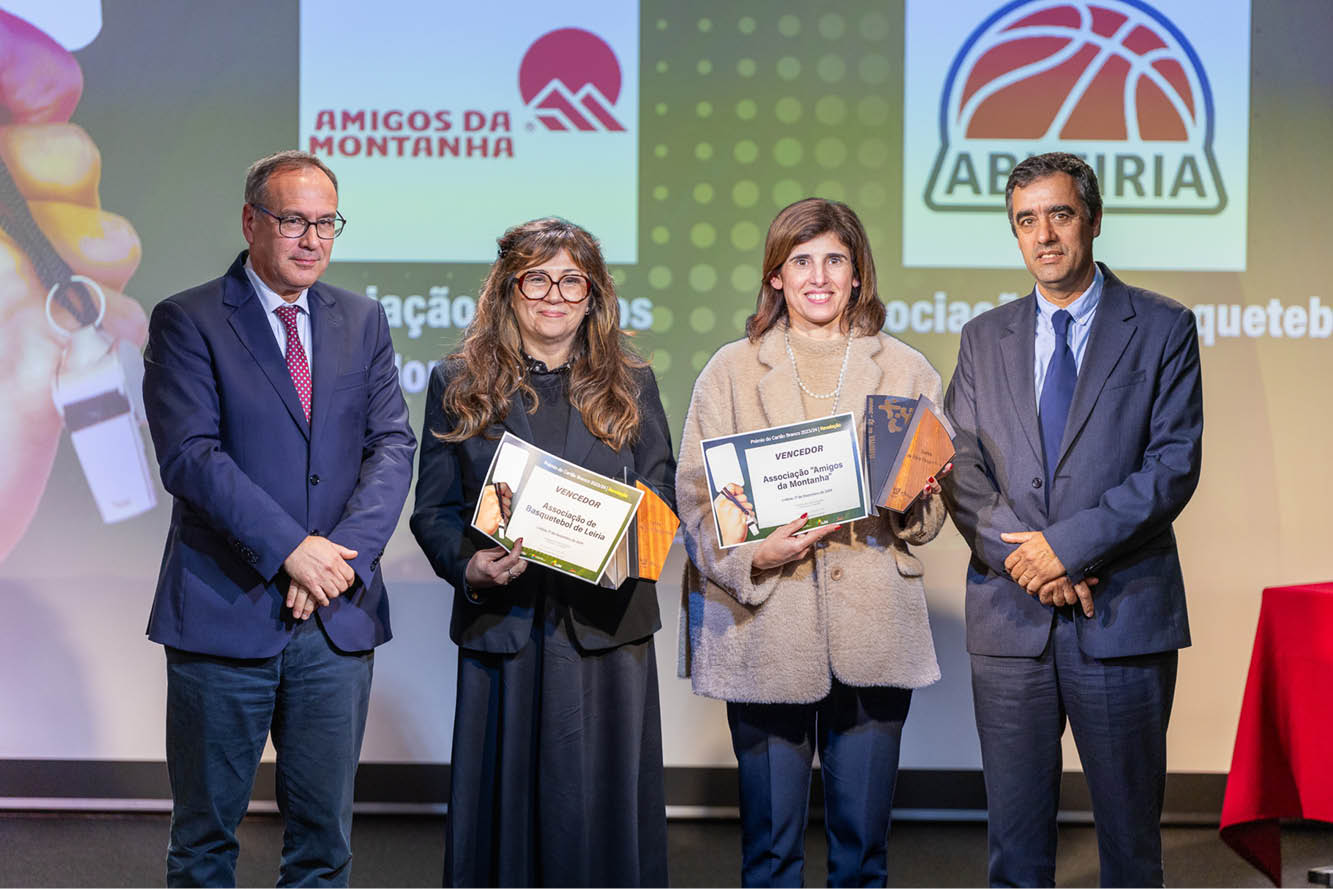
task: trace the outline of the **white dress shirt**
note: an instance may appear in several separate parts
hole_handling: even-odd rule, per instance
[[[284,305],[296,305],[299,310],[297,314],[297,328],[298,336],[306,355],[307,364],[313,377],[313,356],[311,346],[311,329],[308,302],[308,289],[302,290],[296,300],[291,302],[284,299],[262,281],[255,271],[248,256],[243,268],[265,309],[270,325],[282,355],[286,357],[287,336],[285,325],[275,310]]]
[[[1095,277],[1089,288],[1065,308],[1072,316],[1067,332],[1067,341],[1073,354],[1077,371],[1081,369],[1093,321],[1103,288],[1104,277],[1099,267],[1095,266]],[[1034,380],[1037,406],[1039,411],[1044,382],[1055,347],[1055,334],[1052,320],[1053,314],[1061,309],[1046,300],[1037,288],[1036,297]]]

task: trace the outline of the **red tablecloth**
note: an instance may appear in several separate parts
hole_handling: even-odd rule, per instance
[[[1221,839],[1277,884],[1281,886],[1281,851],[1278,818],[1302,818],[1333,822],[1333,583],[1265,588],[1221,817]]]

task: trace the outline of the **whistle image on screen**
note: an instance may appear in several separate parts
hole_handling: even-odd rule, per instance
[[[152,509],[156,504],[156,493],[146,456],[141,426],[133,407],[125,369],[112,346],[96,328],[89,326],[74,332],[52,392],[55,405],[62,415],[81,466],[104,523],[118,522]]]

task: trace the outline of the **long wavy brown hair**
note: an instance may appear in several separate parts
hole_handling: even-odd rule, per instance
[[[755,312],[746,321],[746,334],[751,341],[756,341],[777,323],[787,317],[787,305],[782,291],[773,287],[770,280],[780,275],[782,267],[795,247],[826,233],[836,235],[849,249],[855,277],[861,282],[853,291],[841,317],[841,329],[857,335],[874,335],[884,326],[886,309],[877,292],[876,273],[867,235],[857,215],[845,203],[819,198],[807,198],[789,205],[781,211],[770,226],[766,238],[762,281]]]
[[[482,286],[475,316],[458,348],[445,359],[453,364],[442,407],[455,419],[453,430],[438,437],[455,443],[482,433],[492,424],[502,421],[510,409],[512,395],[521,391],[532,414],[537,408],[537,396],[527,377],[520,331],[513,307],[519,273],[548,260],[563,249],[589,280],[588,311],[576,334],[569,373],[569,397],[589,431],[615,451],[636,440],[640,426],[637,388],[630,371],[647,364],[630,350],[620,326],[619,302],[598,242],[589,232],[565,219],[547,217],[511,227],[498,240],[498,255]]]

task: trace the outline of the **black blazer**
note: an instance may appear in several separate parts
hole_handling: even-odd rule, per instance
[[[433,369],[427,396],[415,505],[409,526],[436,573],[455,588],[450,637],[459,647],[494,653],[518,652],[529,638],[539,591],[567,605],[576,642],[586,650],[608,649],[649,636],[662,626],[654,582],[629,580],[616,591],[595,586],[533,563],[509,585],[479,591],[475,598],[463,594],[465,566],[476,551],[496,545],[469,524],[503,428],[528,442],[533,439],[529,418],[521,395],[515,394],[503,423],[491,426],[486,433],[456,444],[442,441],[434,433],[446,433],[454,424],[442,405],[452,363],[447,360]],[[615,452],[588,431],[576,409],[571,406],[566,443],[559,456],[600,474],[615,477],[626,467],[641,475],[675,510],[675,460],[667,422],[653,374],[648,367],[632,371],[637,386],[641,428],[636,443]]]

